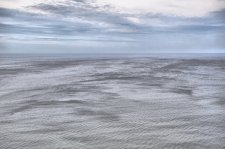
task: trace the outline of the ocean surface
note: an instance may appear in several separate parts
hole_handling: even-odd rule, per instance
[[[53,149],[58,148],[71,149],[137,149],[135,148],[146,149],[150,148],[157,149],[165,148],[172,149],[203,149],[207,148],[212,149],[225,149],[225,57],[220,55],[214,56],[195,55],[189,56],[146,56],[142,55],[138,56],[83,56],[62,56],[0,55],[0,149]]]

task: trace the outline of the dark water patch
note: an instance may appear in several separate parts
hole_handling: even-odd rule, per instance
[[[71,136],[67,137],[64,137],[62,138],[68,141],[76,142],[87,143],[92,142],[97,139],[94,137],[88,136],[80,137]]]
[[[73,95],[77,93],[84,92],[88,92],[92,90],[95,90],[96,88],[96,86],[81,85],[77,84],[62,84],[60,85],[52,86],[49,88],[53,91],[50,92],[60,94],[70,95]]]
[[[81,116],[85,116],[94,117],[100,120],[107,121],[119,121],[120,119],[121,118],[117,115],[116,114],[103,111],[93,110],[85,109],[81,109],[77,111],[77,114]]]
[[[178,75],[184,74],[186,73],[182,70],[172,70],[171,73]]]
[[[0,120],[0,125],[11,124],[15,121],[12,120]]]
[[[84,105],[88,104],[84,101],[79,100],[75,100],[59,101],[54,100],[46,101],[42,101],[32,100],[21,104],[18,104],[19,107],[14,109],[9,113],[13,114],[25,111],[36,108],[53,107],[54,109],[54,106],[62,106],[66,105],[68,106],[75,104],[86,104]]]
[[[170,63],[166,65],[159,68],[159,70],[167,70],[179,68],[179,66],[183,64],[182,61],[178,61],[180,62],[176,62]]]
[[[129,74],[121,72],[116,73],[114,72],[109,72],[105,73],[98,73],[91,76],[91,77],[96,78],[98,79],[86,80],[87,81],[100,81],[115,80],[137,80],[141,79],[141,77],[137,75],[133,74]]]
[[[203,59],[199,60],[201,59],[192,59],[187,61],[186,60],[186,65],[193,66],[201,66],[216,67],[223,67],[224,69],[225,65],[225,59],[218,59],[220,60],[212,59],[211,60]]]
[[[92,77],[96,78],[94,77],[100,78],[104,77],[102,78],[107,77],[116,77],[125,75],[125,73],[121,72],[107,72],[103,73],[96,73],[90,76]]]
[[[213,102],[218,105],[225,106],[225,95],[224,97],[220,97],[215,99],[217,101]]]
[[[60,61],[43,61],[37,62],[35,63],[35,67],[45,69],[52,69],[63,68],[71,66],[75,66],[79,65],[79,61],[62,60],[60,60],[62,61],[58,60]]]
[[[170,90],[175,93],[188,95],[191,96],[193,95],[193,90],[191,89],[185,89],[177,88],[173,88],[175,89]]]
[[[1,95],[0,97],[3,99],[7,99],[11,98],[15,99],[26,98],[32,98],[38,96],[45,95],[47,91],[48,91],[50,87],[46,86],[42,87],[40,87],[25,89],[18,89],[14,91],[9,92]]]
[[[27,105],[21,106],[20,107],[15,109],[10,112],[12,114],[13,114],[25,111],[33,108],[33,107],[32,103],[31,105]]]
[[[174,62],[167,64],[166,65],[159,68],[155,68],[154,71],[166,72],[171,71],[178,71],[184,68],[185,68],[185,70],[189,69],[189,67],[185,66],[185,62],[183,61],[178,61]]]
[[[60,101],[60,103],[61,103],[64,104],[62,103],[71,104],[87,104],[87,102],[79,100],[69,100],[65,101]]]
[[[10,68],[4,69],[6,68],[0,68],[0,75],[14,75],[22,73],[28,72],[28,70],[24,68],[12,68],[8,69]]]
[[[83,82],[98,82],[111,81],[109,80],[116,81],[124,81],[131,82],[135,81],[136,83],[138,82],[145,83],[149,83],[151,85],[152,82],[156,82],[152,84],[156,84],[168,81],[174,81],[175,79],[175,78],[163,76],[164,77],[158,77],[153,75],[155,75],[154,73],[146,75],[138,74],[140,73],[134,74],[136,73],[124,74],[113,74],[107,73],[107,75],[102,74],[102,77],[98,75],[96,75],[97,79],[93,79],[82,81]]]
[[[38,129],[26,131],[20,131],[16,133],[23,134],[33,134],[31,135],[36,134],[50,134],[51,133],[62,132],[66,130],[63,128],[45,128],[41,129]]]
[[[85,59],[81,60],[83,59],[78,60],[70,58],[71,59],[59,59],[61,58],[54,60],[56,59],[41,61],[37,61],[33,63],[35,67],[45,69],[55,69],[71,67],[73,66],[74,67],[81,65],[83,66],[86,65],[94,64],[98,65],[99,64],[103,64],[105,62],[110,61],[114,61],[110,59],[101,59],[97,60]]]
[[[138,84],[151,87],[163,87],[164,85],[169,83],[173,81],[176,81],[176,78],[168,77],[166,76],[158,77],[157,74],[152,74],[148,75],[142,76],[139,83],[136,84]]]
[[[54,85],[49,85],[41,87],[35,88],[24,90],[22,90],[13,94],[17,94],[18,93],[25,94],[29,93],[32,94],[26,97],[32,98],[40,96],[43,96],[47,94],[50,95],[56,95],[69,96],[73,96],[78,93],[85,92],[90,92],[94,91],[98,89],[98,87],[90,85],[77,84],[73,84],[74,83],[70,84],[66,84]],[[11,93],[7,95],[11,96]]]
[[[137,81],[141,79],[140,77],[136,76],[107,76],[109,77],[105,76],[107,77],[101,78],[88,80],[82,81],[80,82],[97,82],[112,81],[133,81],[137,80]]]
[[[191,126],[188,124],[182,124],[178,123],[180,124],[159,124],[155,126],[153,126],[153,128],[158,130],[160,129],[164,130],[163,129],[165,130],[170,129],[183,129],[181,130],[189,129]]]
[[[156,87],[160,88],[164,85],[160,83],[155,83],[143,82],[144,83],[139,83],[136,85],[143,86]]]
[[[192,59],[188,60],[178,60],[175,62],[173,62],[159,68],[155,68],[154,71],[168,72],[177,72],[182,73],[182,70],[186,70],[184,71],[190,70],[188,71],[193,70],[197,67],[210,67],[221,68],[221,69],[225,68],[225,60],[201,60],[195,59]]]
[[[59,127],[68,127],[68,125],[79,123],[79,121],[71,120],[65,120],[67,121],[58,122],[52,121],[54,122],[49,122],[45,124],[43,124],[43,126],[56,128]]]

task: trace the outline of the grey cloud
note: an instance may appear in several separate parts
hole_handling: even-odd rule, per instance
[[[43,36],[50,41],[79,41],[83,41],[87,40],[88,41],[111,42],[134,42],[133,40],[127,39],[123,37],[113,38],[106,34],[107,29],[99,26],[84,22],[69,21],[64,19],[62,19],[57,16],[46,16],[38,14],[20,11],[13,9],[0,8],[0,11],[4,12],[4,14],[0,16],[2,20],[0,24],[0,34],[4,34],[2,35],[12,37],[16,34],[17,35],[22,35],[22,37],[29,35],[36,36]],[[14,21],[7,22],[7,18]],[[32,40],[43,40],[38,38]],[[96,35],[98,35],[101,37],[96,38]],[[84,37],[81,40],[80,37]],[[9,40],[13,38],[9,38],[7,39]],[[51,38],[55,36],[56,38]],[[29,37],[28,41],[31,38]]]
[[[125,18],[115,14],[109,13],[102,11],[98,11],[96,7],[91,6],[89,0],[73,0],[73,4],[66,3],[63,5],[58,4],[52,5],[42,3],[31,7],[37,9],[47,12],[52,14],[49,16],[45,16],[40,14],[32,13],[24,11],[19,11],[14,9],[0,8],[0,16],[3,20],[1,26],[0,32],[5,33],[17,33],[30,34],[28,33],[35,34],[42,34],[46,35],[47,34],[64,35],[75,36],[82,33],[88,33],[89,35],[93,34],[97,34],[102,35],[113,31],[114,32],[118,31],[118,33],[128,29],[132,30],[138,27],[137,26]],[[9,18],[16,22],[15,24],[9,24],[6,20],[6,23],[3,21]],[[106,24],[106,28],[105,26],[98,25],[98,23]],[[30,24],[30,26],[22,25],[25,21],[27,25]],[[74,21],[75,18],[81,21]],[[20,26],[17,24],[21,22]],[[74,19],[71,22],[70,19]]]
[[[214,12],[212,13],[212,17],[215,17],[216,18],[218,22],[225,23],[225,9],[222,9],[224,10]]]
[[[54,5],[46,4],[44,3],[33,6],[33,8],[34,8],[51,13],[55,15],[58,15],[66,17],[80,18],[84,20],[95,21],[95,22],[104,23],[110,25],[115,28],[121,28],[135,29],[139,27],[139,26],[132,22],[127,19],[123,14],[113,13],[106,10],[99,10],[102,8],[98,8],[100,7],[90,5],[90,4],[91,3],[82,1],[84,4],[71,3],[67,5],[60,5],[62,4]]]
[[[150,24],[142,25],[138,25],[126,19],[127,15],[103,11],[98,11],[98,9],[93,7],[87,1],[81,1],[86,5],[55,5],[41,4],[31,7],[38,9],[48,12],[52,13],[54,16],[45,16],[37,14],[33,14],[28,12],[24,12],[12,9],[0,8],[0,17],[6,17],[13,18],[16,22],[23,21],[27,21],[31,26],[27,26],[12,24],[8,24],[3,22],[0,26],[1,27],[0,32],[5,33],[13,33],[30,34],[57,35],[66,35],[71,36],[79,34],[95,34],[104,35],[109,33],[115,36],[121,35],[140,34],[159,34],[161,33],[196,32],[215,31],[224,30],[224,26],[214,26],[213,23],[217,17],[205,18],[192,18],[172,17],[159,15],[155,15],[149,14],[141,16],[134,16],[143,19],[157,19],[162,20],[166,22],[171,22],[172,26],[163,27],[157,26],[153,26]],[[70,18],[80,18],[84,22],[73,22],[61,19],[63,15]],[[90,21],[101,22],[108,24],[109,26],[104,28],[95,24],[85,23],[86,20]],[[214,14],[223,17],[224,10],[221,12],[215,12]],[[181,22],[181,25],[173,25],[173,22]],[[35,24],[35,28],[31,25]]]
[[[48,34],[46,33],[53,34],[67,34],[80,33],[92,31],[94,32],[98,29],[96,28],[90,24],[86,23],[78,22],[73,22],[62,20],[37,14],[33,14],[28,12],[24,12],[12,9],[0,8],[0,12],[5,12],[0,14],[0,18],[2,18],[2,20],[0,26],[0,32],[3,33],[22,33],[26,34],[29,33]],[[10,24],[5,22],[4,20],[8,18],[14,21]]]
[[[0,17],[9,17],[14,16],[15,11],[11,11],[8,9],[4,8],[0,8]]]
[[[0,16],[2,19],[6,18],[10,18],[15,20],[22,21],[23,21],[27,20],[32,21],[28,19],[32,19],[30,18],[35,17],[36,19],[40,19],[38,18],[43,16],[35,13],[32,13],[24,11],[18,11],[20,10],[6,8],[0,7]]]
[[[90,1],[88,0],[72,0],[72,1],[80,3],[86,3]]]

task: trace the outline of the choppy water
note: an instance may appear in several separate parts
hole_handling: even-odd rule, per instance
[[[89,59],[63,58],[64,57],[53,58],[43,57],[39,58],[13,57],[9,58],[0,57],[0,148],[24,148],[28,149],[59,148],[112,148],[116,149],[123,148],[188,148],[192,149],[199,148],[225,149],[225,59],[221,58],[217,59],[201,58],[202,59],[144,58],[121,58]]]

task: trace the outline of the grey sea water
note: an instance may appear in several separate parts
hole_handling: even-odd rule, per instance
[[[40,57],[25,55],[19,56],[1,56],[0,61],[0,148],[3,149],[46,149],[62,148],[75,149],[100,149],[107,148],[112,149],[135,148],[139,148],[143,149],[152,148],[158,149],[163,148],[173,149],[174,148],[195,149],[200,148],[225,149],[225,57],[196,56],[192,57],[169,57],[163,56],[143,57],[145,56],[131,57],[122,56],[96,57],[49,56],[40,56]]]

